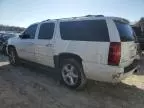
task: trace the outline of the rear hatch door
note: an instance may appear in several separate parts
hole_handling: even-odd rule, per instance
[[[114,21],[115,23],[120,36],[121,44],[121,55],[120,66],[122,67],[126,67],[133,63],[133,62],[137,57],[137,44],[135,42],[135,35],[132,28],[128,23],[119,21]]]

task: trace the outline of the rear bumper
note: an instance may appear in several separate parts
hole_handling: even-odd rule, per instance
[[[128,77],[132,75],[138,68],[139,67],[136,67],[130,71],[126,73],[119,73],[117,77],[114,78],[114,76],[112,82],[115,83],[117,83],[121,81],[122,80],[123,80]],[[117,75],[117,74],[116,73],[116,75]]]
[[[138,64],[139,64],[139,60],[137,59],[135,60],[128,66],[124,68],[124,73],[127,73],[136,68],[137,68]]]
[[[134,65],[136,66],[126,71],[125,72],[125,68],[123,68],[116,66],[105,65],[93,63],[85,62],[83,62],[83,64],[84,72],[87,78],[90,79],[98,81],[102,81],[107,82],[115,83],[119,82],[129,76],[133,74],[133,72],[137,70],[138,66],[139,65]]]

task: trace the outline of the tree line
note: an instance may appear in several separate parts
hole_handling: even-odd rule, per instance
[[[25,28],[23,27],[11,26],[5,25],[1,25],[0,23],[0,31],[9,31],[19,33],[25,30]]]

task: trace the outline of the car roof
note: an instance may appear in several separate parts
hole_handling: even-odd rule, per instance
[[[130,22],[126,19],[119,17],[108,16],[98,15],[85,15],[87,16],[75,17],[67,18],[55,19],[51,19],[45,20],[39,23],[46,22],[50,22],[61,21],[59,22],[67,21],[80,20],[86,20],[99,19],[106,19],[104,20],[109,19],[122,21],[126,23],[128,23]]]
[[[49,19],[39,22],[34,23],[29,26],[41,23],[53,22],[57,22],[57,21],[61,22],[70,21],[79,20],[77,21],[84,20],[90,20],[103,19],[104,20],[109,19],[123,22],[128,23],[130,22],[127,20],[127,19],[119,17],[108,16],[98,15],[85,15],[87,16],[75,17],[67,18],[53,19]]]

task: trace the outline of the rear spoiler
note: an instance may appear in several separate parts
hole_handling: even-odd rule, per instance
[[[114,20],[122,23],[126,23],[129,24],[130,23],[127,19],[121,18],[117,18],[119,17],[112,19]]]

